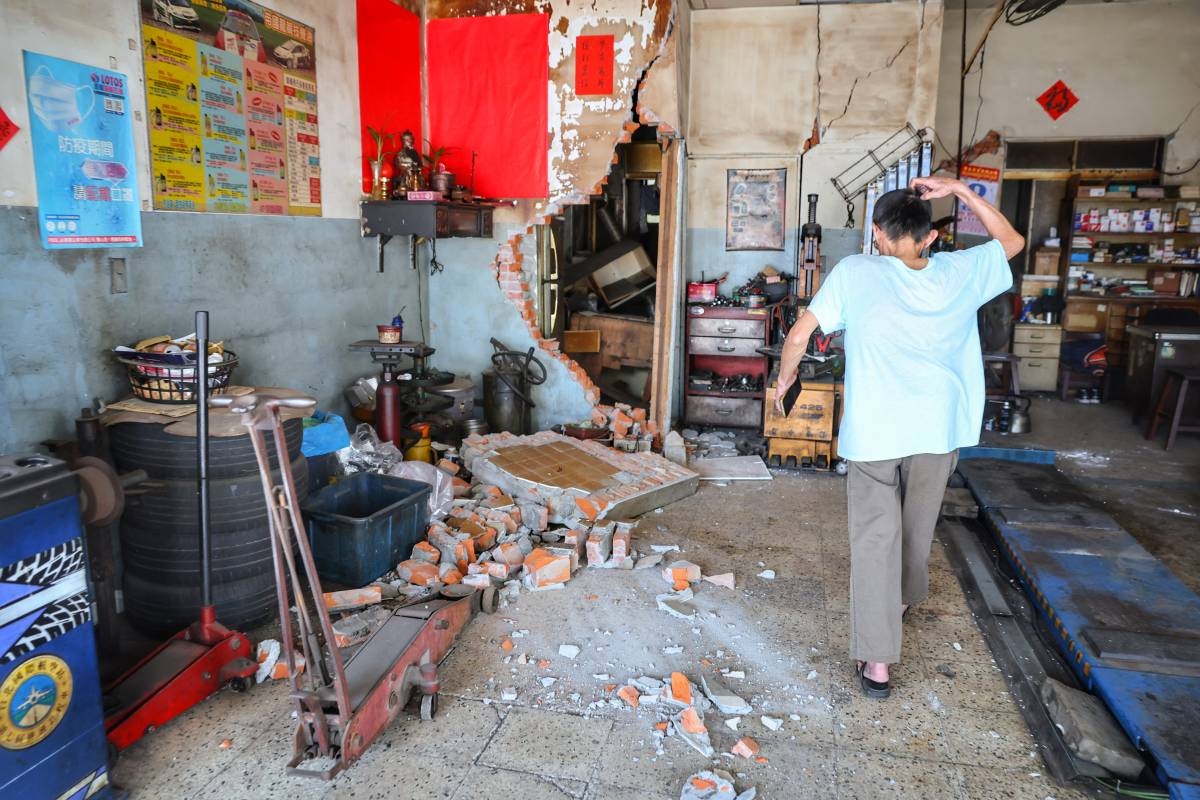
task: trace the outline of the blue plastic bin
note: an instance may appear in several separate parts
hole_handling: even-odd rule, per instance
[[[302,504],[309,539],[318,573],[322,579],[350,587],[362,586],[378,578],[409,557],[415,544],[424,537],[429,522],[428,497],[432,488],[426,483],[370,473],[357,473],[310,495]]]

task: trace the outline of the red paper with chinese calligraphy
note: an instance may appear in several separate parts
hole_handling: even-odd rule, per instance
[[[0,149],[1,151],[20,129],[9,117],[2,107],[0,109]]]
[[[1062,80],[1058,80],[1041,95],[1036,100],[1052,119],[1056,121],[1078,103],[1079,99],[1073,92]]]
[[[577,37],[575,59],[575,93],[579,96],[612,96],[614,89],[614,35],[587,35]]]

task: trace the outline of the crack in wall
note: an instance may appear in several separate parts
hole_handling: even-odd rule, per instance
[[[914,42],[917,36],[904,41],[899,49],[881,67],[870,70],[865,76],[856,76],[852,84],[844,106],[842,112],[825,126],[823,134],[827,133],[835,123],[847,115],[854,97],[855,91],[860,81],[867,81],[876,73],[891,68],[908,46]],[[820,105],[820,73],[818,60],[818,109]],[[818,58],[820,50],[818,37]]]

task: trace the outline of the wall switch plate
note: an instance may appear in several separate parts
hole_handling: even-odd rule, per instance
[[[110,293],[115,294],[128,293],[127,267],[127,260],[123,257],[109,257],[110,273]]]

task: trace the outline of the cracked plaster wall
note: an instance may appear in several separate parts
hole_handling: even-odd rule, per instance
[[[1018,28],[1001,22],[991,31],[984,54],[982,82],[978,64],[966,80],[964,141],[969,144],[978,111],[978,136],[994,128],[1006,137],[1033,139],[1082,137],[1169,136],[1163,169],[1174,172],[1190,166],[1200,155],[1200,55],[1195,42],[1200,25],[1200,4],[1194,0],[1136,0],[1120,3],[1061,6],[1039,21]],[[937,124],[943,143],[954,148],[957,126],[959,43],[963,12],[946,11]],[[1054,122],[1034,100],[1059,78],[1069,85],[1081,101],[1067,113]],[[986,18],[986,8],[968,12],[968,51],[977,40]],[[1200,183],[1199,168],[1186,175],[1166,178],[1171,183]]]
[[[768,264],[792,273],[797,263],[798,218],[807,210],[807,194],[818,194],[818,220],[825,228],[824,255],[829,266],[855,249],[861,223],[861,198],[855,211],[856,228],[846,231],[847,210],[830,179],[907,123],[918,129],[933,124],[942,36],[942,0],[901,0],[883,5],[816,5],[797,7],[696,11],[692,16],[688,145],[687,252],[689,280],[730,271],[730,287],[742,283]],[[782,168],[788,169],[785,250],[781,252],[729,252],[724,249],[727,168]],[[814,121],[821,142],[804,153],[806,142],[814,134]]]
[[[561,206],[586,201],[605,181],[618,143],[628,140],[637,125],[633,118],[633,95],[640,82],[646,88],[638,109],[642,119],[669,132],[681,129],[674,39],[669,37],[673,4],[668,0],[599,0],[587,5],[526,0],[501,0],[485,3],[469,0],[435,0],[426,4],[426,18],[543,12],[549,14],[549,197],[497,210],[493,240],[446,239],[439,242],[438,256],[446,271],[429,279],[430,344],[437,348],[436,363],[440,368],[471,376],[481,393],[481,372],[489,367],[492,335],[519,351],[535,346],[550,375],[546,383],[534,390],[534,424],[538,427],[589,417],[599,392],[570,358],[558,352],[557,342],[543,340],[536,326],[532,289],[537,286],[535,238],[529,228]],[[576,36],[611,33],[615,39],[614,95],[607,99],[574,96],[574,44]]]

